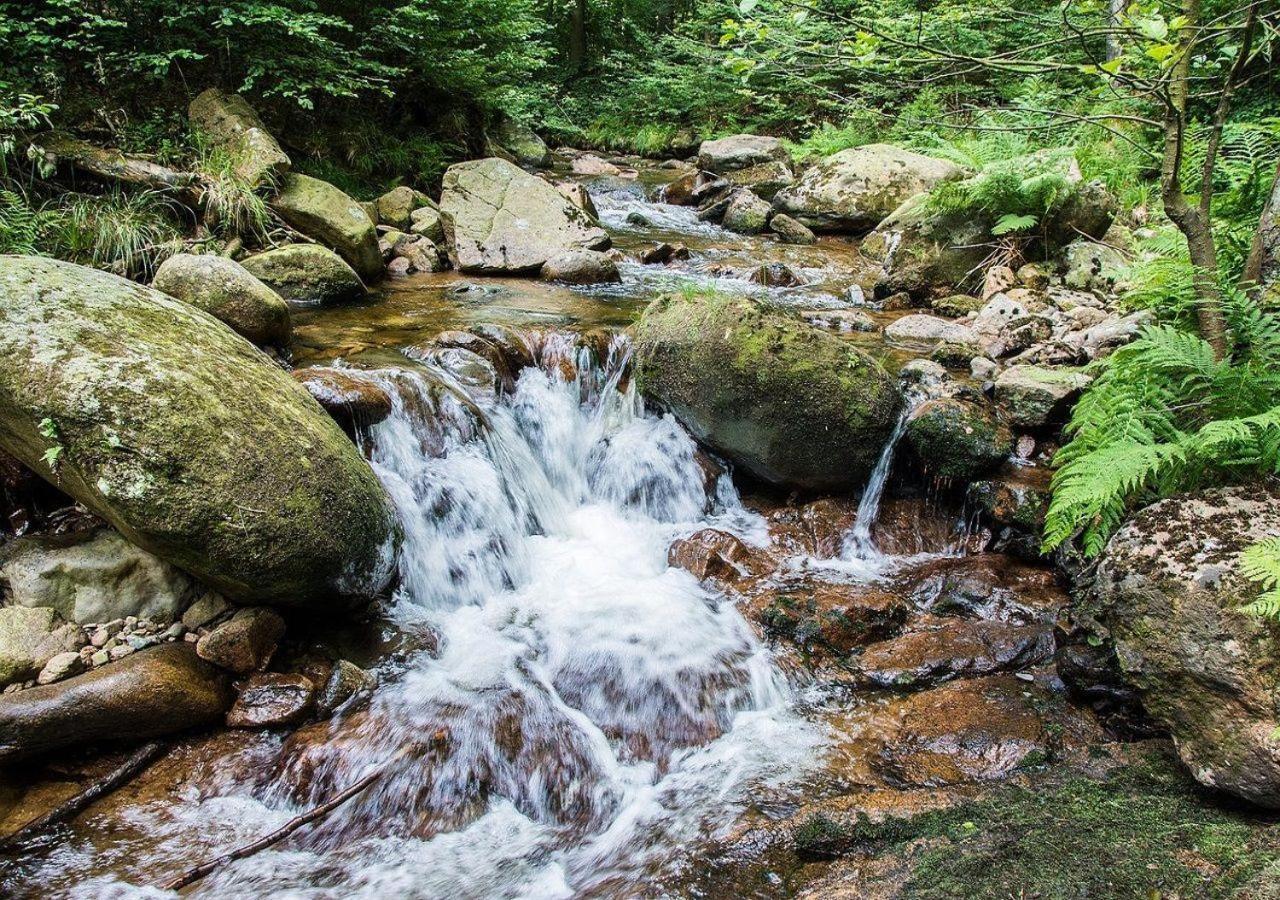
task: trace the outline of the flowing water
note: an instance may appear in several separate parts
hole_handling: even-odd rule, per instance
[[[397,352],[447,328],[498,318],[521,326],[566,320],[580,328],[622,320],[670,281],[692,279],[818,308],[853,286],[849,247],[785,248],[763,238],[738,238],[696,221],[691,211],[605,191],[595,199],[620,246],[680,237],[696,249],[689,263],[672,268],[625,264],[623,285],[589,291],[501,281],[478,302],[462,296],[452,274],[391,287],[367,306],[299,316],[304,356],[359,365],[393,395],[394,412],[366,435],[364,449],[399,509],[405,535],[400,587],[386,614],[401,650],[376,659],[380,685],[367,706],[285,737],[261,737],[223,759],[205,781],[115,809],[108,839],[96,822],[24,867],[23,885],[43,885],[47,896],[153,896],[157,877],[265,834],[381,766],[386,772],[371,788],[292,840],[227,867],[199,884],[194,893],[212,897],[518,897],[657,896],[689,861],[685,851],[727,831],[761,796],[782,795],[820,764],[828,733],[799,710],[803,682],[786,679],[733,602],[666,561],[671,541],[706,527],[721,528],[757,545],[768,539],[765,520],[744,506],[727,474],[710,479],[693,440],[672,418],[646,411],[629,377],[630,346],[624,336],[592,351],[564,331],[541,330],[536,340],[537,365],[523,369],[511,390],[482,391],[437,360],[414,364]],[[871,537],[905,414],[867,486],[842,554],[848,571],[874,579],[890,564]],[[810,282],[790,291],[758,288],[742,275],[750,264],[783,257]],[[649,224],[628,225],[634,212]]]

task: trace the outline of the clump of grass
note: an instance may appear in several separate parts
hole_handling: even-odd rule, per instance
[[[42,230],[41,243],[47,252],[62,259],[109,270],[133,278],[149,278],[162,261],[182,249],[181,233],[177,220],[179,208],[171,199],[152,191],[126,192],[116,189],[100,195],[68,194],[46,210],[47,224]]]
[[[237,154],[221,147],[215,147],[198,133],[193,140],[196,152],[191,166],[203,176],[203,190],[204,222],[215,235],[222,238],[239,237],[251,243],[263,243],[271,221],[271,217],[264,195],[273,192],[277,186],[273,183],[255,184],[240,176],[238,169],[242,161]]]

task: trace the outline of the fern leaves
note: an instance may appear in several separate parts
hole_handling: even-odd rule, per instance
[[[1258,582],[1263,592],[1257,599],[1241,608],[1243,612],[1261,617],[1275,619],[1280,617],[1280,537],[1274,537],[1258,543],[1246,549],[1239,557],[1239,563],[1242,573],[1251,580]]]

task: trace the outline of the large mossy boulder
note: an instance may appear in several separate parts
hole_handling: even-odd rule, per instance
[[[244,268],[290,303],[302,306],[327,305],[362,299],[368,293],[365,284],[353,269],[333,251],[315,244],[293,244],[266,251],[247,258],[241,263]]]
[[[525,172],[513,164],[497,157],[455,164],[445,172],[440,210],[449,251],[454,266],[462,272],[491,275],[536,273],[551,258],[564,251],[585,249],[600,250],[610,247],[609,237],[584,210],[575,205],[548,182]]]
[[[493,156],[508,156],[515,162],[521,165],[536,167],[545,165],[549,161],[550,151],[544,141],[529,127],[513,120],[504,119],[489,130],[487,137],[487,145]]]
[[[197,96],[189,105],[188,113],[192,126],[210,142],[235,160],[235,174],[250,185],[275,184],[290,168],[290,159],[264,125],[250,105],[239,94],[228,94],[216,88],[210,88]]]
[[[751,475],[772,484],[810,491],[855,489],[866,480],[896,422],[903,401],[898,386],[876,361],[833,335],[744,298],[693,295],[660,298],[647,308],[637,326],[637,354],[642,392],[668,409],[701,441]]]
[[[844,150],[827,157],[806,171],[797,183],[779,192],[773,202],[774,210],[791,216],[815,231],[863,233],[871,230],[909,198],[942,182],[960,177],[964,171],[956,164],[884,144],[873,144]]]
[[[328,182],[292,172],[284,177],[279,192],[271,202],[272,208],[291,226],[301,233],[334,250],[366,281],[379,279],[385,270],[379,249],[375,224],[361,204]]]
[[[1280,667],[1280,625],[1241,611],[1260,591],[1241,571],[1240,553],[1255,542],[1280,535],[1280,491],[1273,481],[1240,487],[1209,490],[1161,501],[1138,513],[1112,537],[1098,566],[1092,593],[1084,602],[1111,637],[1124,679],[1138,690],[1147,712],[1169,729],[1181,758],[1197,781],[1270,808],[1280,808],[1280,704],[1275,683]]]
[[[999,170],[985,170],[962,181],[943,181],[930,192],[913,195],[887,216],[862,243],[863,255],[881,263],[882,271],[876,286],[877,296],[887,296],[904,290],[916,298],[947,295],[975,280],[997,237],[991,232],[1005,211],[991,207],[988,196],[1006,189],[1030,194],[1028,185],[1047,182],[1057,184],[1049,209],[1038,217],[1038,224],[1022,252],[1033,260],[1050,258],[1079,236],[1101,239],[1112,223],[1116,201],[1100,182],[1085,182],[1073,157],[1043,152],[998,164]]]
[[[228,258],[210,255],[178,254],[164,261],[157,271],[152,286],[165,293],[208,312],[256,345],[264,346],[288,347],[291,337],[290,316],[288,306],[282,297],[238,263]]]
[[[398,527],[391,501],[358,451],[304,388],[257,349],[208,314],[157,291],[100,271],[46,259],[0,256],[0,447],[111,523],[132,542],[183,569],[235,600],[301,606],[339,597],[369,598],[385,587],[393,572]]]

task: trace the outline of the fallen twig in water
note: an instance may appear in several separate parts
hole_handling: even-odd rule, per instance
[[[324,816],[360,793],[384,775],[394,764],[407,755],[407,747],[389,759],[379,767],[366,775],[328,801],[291,819],[277,830],[259,839],[199,865],[191,869],[164,885],[166,890],[178,890],[199,880],[228,863],[251,856],[279,842],[303,826]]]
[[[168,748],[168,742],[156,741],[142,746],[119,766],[48,813],[27,823],[0,840],[0,851],[7,850],[31,840],[56,825],[75,816],[98,799],[113,791],[137,775]]]

